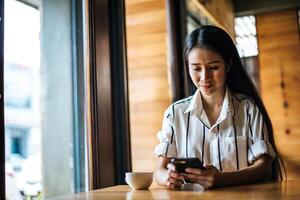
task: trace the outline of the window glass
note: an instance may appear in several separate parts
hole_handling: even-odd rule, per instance
[[[84,108],[84,74],[83,64],[77,60],[84,61],[84,56],[77,52],[77,45],[82,44],[84,31],[79,29],[84,26],[75,20],[82,16],[82,11],[78,12],[81,1],[54,1],[44,0],[42,3],[38,0],[33,1],[5,0],[4,65],[5,136],[6,195],[8,199],[37,199],[58,196],[86,190],[86,156],[84,111],[78,108]]]
[[[253,16],[245,16],[243,17],[239,17],[235,18],[234,23],[235,21],[235,30],[236,38],[237,48],[241,57],[246,57],[257,56],[258,54],[258,48],[256,32],[256,26],[255,17]]]

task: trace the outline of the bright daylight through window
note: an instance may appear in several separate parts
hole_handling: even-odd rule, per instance
[[[258,53],[258,47],[257,43],[256,32],[255,17],[253,16],[245,16],[243,17],[239,17],[235,18],[235,28],[236,38],[237,48],[241,57],[247,57],[256,56]]]
[[[6,179],[6,195],[8,199],[39,199],[65,195],[86,190],[86,177],[87,171],[85,155],[85,137],[84,106],[84,81],[84,71],[83,64],[79,62],[84,60],[82,55],[76,51],[76,45],[83,43],[83,31],[77,30],[84,25],[76,23],[74,15],[82,18],[81,1],[72,0],[68,1],[36,0],[5,0],[4,51],[4,89],[5,111],[5,157]],[[78,9],[74,5],[79,5]]]
[[[8,193],[15,199],[19,199],[21,194],[25,196],[37,196],[41,191],[41,131],[40,124],[39,85],[40,49],[39,32],[40,34],[40,14],[39,10],[23,4],[19,2],[10,0],[5,2],[5,61],[5,114],[6,164],[6,185]]]

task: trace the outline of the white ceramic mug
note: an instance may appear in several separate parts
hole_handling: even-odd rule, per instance
[[[153,172],[127,172],[125,176],[125,180],[126,182],[132,189],[137,190],[143,190],[148,189],[151,184],[152,184],[153,178]]]

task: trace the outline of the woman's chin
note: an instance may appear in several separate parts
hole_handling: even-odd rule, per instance
[[[212,94],[216,91],[212,89],[214,88],[201,88],[200,90],[203,95],[208,96],[212,95]]]

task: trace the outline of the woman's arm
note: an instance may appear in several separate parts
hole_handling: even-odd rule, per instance
[[[200,184],[207,189],[218,187],[230,186],[234,185],[250,183],[270,180],[272,172],[271,164],[272,160],[270,156],[266,155],[263,155],[254,161],[254,164],[248,167],[238,171],[230,172],[221,172],[213,166],[207,166],[205,170],[193,169],[189,168],[185,171],[188,173],[183,175],[187,178],[191,180]]]
[[[158,160],[158,166],[155,172],[155,178],[158,184],[165,186],[166,186],[171,189],[176,189],[181,187],[182,183],[182,181],[184,177],[180,175],[175,171],[175,167],[174,165],[170,163],[170,159],[166,157],[162,156],[160,156]]]
[[[264,154],[254,161],[254,164],[248,167],[238,171],[234,172],[227,172],[223,173],[223,177],[222,184],[223,186],[227,186],[241,184],[257,182],[267,181],[271,179],[272,171],[272,166],[271,168],[272,161],[271,157],[268,155]]]

